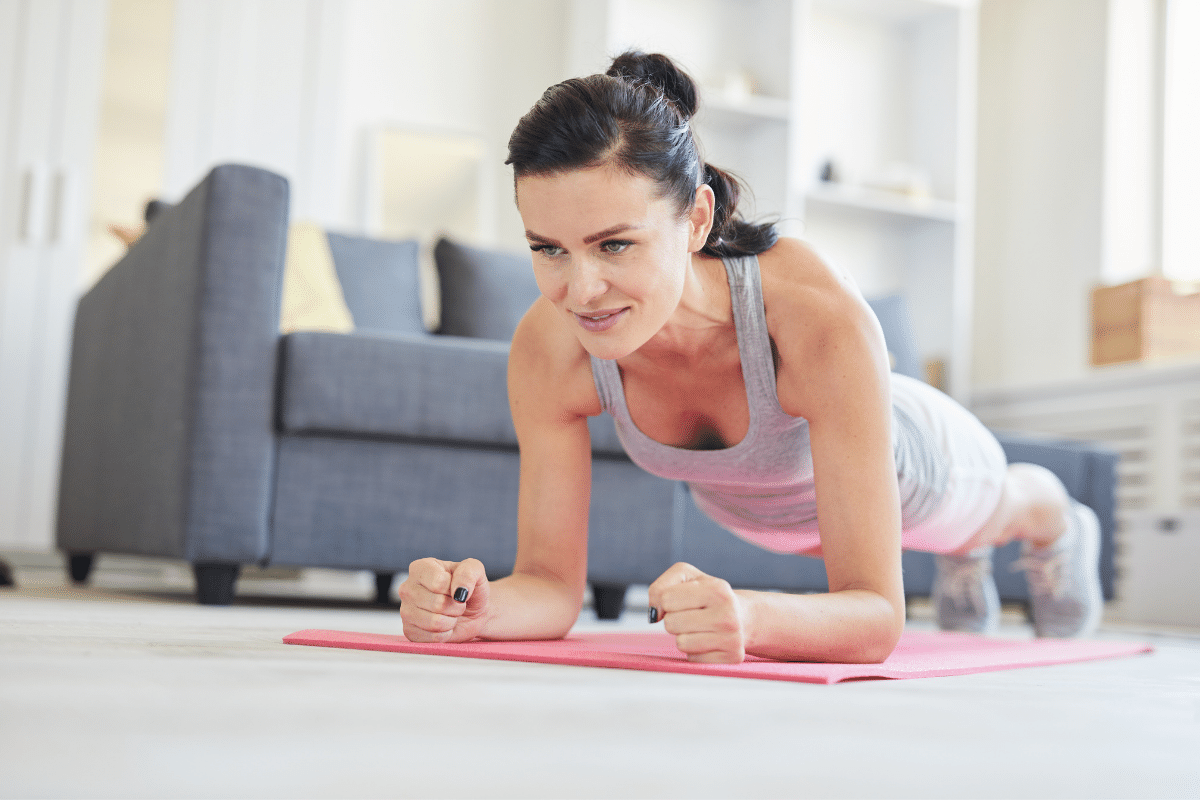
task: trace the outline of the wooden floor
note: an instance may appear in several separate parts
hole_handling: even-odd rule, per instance
[[[958,677],[826,686],[283,646],[285,634],[307,627],[399,632],[398,613],[369,605],[371,587],[366,576],[321,572],[248,574],[232,608],[199,607],[191,601],[188,573],[181,565],[123,559],[102,561],[91,587],[74,588],[48,558],[9,553],[20,586],[0,591],[0,797],[1087,797],[1200,797],[1200,634],[1105,627],[1100,636],[1151,640],[1158,650],[1150,656]],[[580,629],[637,629],[646,626],[644,600],[635,596],[620,623],[599,622],[585,610]],[[1004,635],[1025,635],[1016,615],[1007,617]],[[928,627],[927,609],[917,608],[913,627]]]

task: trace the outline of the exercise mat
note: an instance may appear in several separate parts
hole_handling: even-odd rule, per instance
[[[938,677],[1026,667],[1043,666],[1131,655],[1152,651],[1146,643],[1113,641],[997,638],[969,634],[905,631],[895,651],[881,664],[782,662],[749,656],[742,664],[728,665],[690,663],[674,644],[674,636],[661,632],[574,633],[561,640],[501,642],[483,641],[455,644],[415,644],[398,635],[317,630],[304,630],[285,637],[283,641],[288,644],[399,652],[403,653],[625,669],[830,684],[848,680]]]

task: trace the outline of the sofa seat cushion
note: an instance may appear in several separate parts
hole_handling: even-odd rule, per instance
[[[505,342],[419,334],[356,333],[342,334],[300,331],[282,338],[279,423],[283,433],[435,441],[472,446],[517,447],[508,401],[506,376],[509,345]],[[608,415],[589,420],[594,452],[604,455],[624,455]]]

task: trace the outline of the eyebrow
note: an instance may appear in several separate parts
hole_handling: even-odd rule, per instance
[[[602,231],[592,234],[584,238],[583,243],[590,244],[608,237],[632,230],[637,230],[637,226],[629,224],[620,224]],[[561,246],[561,242],[542,236],[527,229],[524,234],[528,240],[544,244],[556,246]]]

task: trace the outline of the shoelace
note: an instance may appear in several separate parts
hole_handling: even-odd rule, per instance
[[[1063,579],[1066,565],[1066,553],[1061,552],[1047,555],[1027,555],[1013,562],[1009,569],[1014,572],[1024,570],[1031,593],[1049,595],[1056,600],[1061,598],[1067,588]]]
[[[964,607],[973,600],[976,607],[981,608],[987,604],[983,589],[984,583],[990,576],[991,570],[990,560],[986,558],[969,558],[960,561],[956,560],[952,562],[952,568],[942,576],[943,593],[955,606]]]

